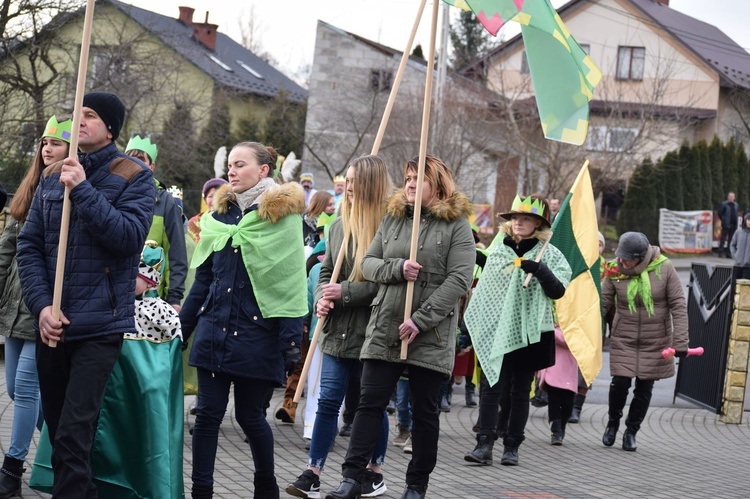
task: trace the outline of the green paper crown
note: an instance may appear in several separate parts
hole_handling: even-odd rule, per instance
[[[69,119],[59,122],[54,114],[48,121],[42,136],[45,137],[55,138],[70,143],[71,137],[72,121]]]
[[[516,195],[511,208],[511,212],[528,213],[544,217],[545,209],[544,203],[539,199],[532,199],[531,195],[522,200],[519,195]]]
[[[152,162],[155,162],[157,157],[158,151],[157,145],[152,143],[149,137],[143,138],[136,135],[131,138],[127,145],[125,151],[138,150],[145,152],[150,157]]]

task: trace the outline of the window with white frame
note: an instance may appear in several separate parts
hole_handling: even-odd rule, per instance
[[[610,127],[600,125],[596,126],[589,126],[586,142],[586,150],[593,151],[621,152],[630,148],[638,136],[638,131],[636,128],[618,127]]]
[[[617,72],[617,79],[622,80],[630,80],[639,81],[643,79],[645,58],[645,47],[634,47],[620,46],[618,49]]]
[[[586,149],[592,151],[602,151],[606,150],[606,138],[607,126],[593,126],[589,125],[586,141]]]
[[[631,147],[638,135],[638,130],[634,128],[613,127],[608,130],[607,137],[607,151],[620,152],[628,149]]]

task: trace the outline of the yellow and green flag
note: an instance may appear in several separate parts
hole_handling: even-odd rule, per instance
[[[601,297],[597,218],[593,190],[588,168],[588,160],[579,172],[570,192],[565,199],[552,225],[553,235],[549,242],[559,249],[567,260],[572,270],[571,279],[564,296],[556,302],[557,319],[569,348],[578,363],[581,372],[587,384],[591,384],[601,369],[602,329]]]
[[[584,143],[587,135],[589,116],[589,102],[593,97],[593,91],[602,78],[602,72],[576,41],[548,0],[443,0],[458,7],[459,3],[468,5],[486,29],[494,36],[508,20],[520,23],[526,51],[526,55],[544,135],[548,139],[579,145]]]

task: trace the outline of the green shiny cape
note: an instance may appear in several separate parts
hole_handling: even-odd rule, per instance
[[[141,339],[126,339],[107,385],[91,456],[92,469],[99,497],[110,499],[154,498],[165,499],[184,499],[183,454],[184,422],[181,341],[176,339],[169,342],[154,343]],[[51,493],[54,479],[50,463],[51,449],[46,424],[42,430],[29,485],[39,491]]]
[[[239,248],[261,312],[264,318],[283,318],[304,317],[307,313],[306,278],[304,248],[302,237],[302,218],[297,215],[288,215],[273,223],[260,217],[257,210],[245,214],[237,225],[225,224],[217,220],[210,214],[201,218],[201,227],[200,240],[195,250],[190,266],[196,268],[209,258],[211,254],[222,250],[230,239],[233,247]]]

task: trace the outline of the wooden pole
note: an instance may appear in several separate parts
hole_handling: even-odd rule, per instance
[[[416,262],[417,254],[421,213],[422,191],[424,179],[427,144],[431,103],[437,25],[439,1],[433,1],[430,43],[429,48],[423,109],[418,168],[416,196],[414,207],[412,234],[409,259]],[[410,319],[413,299],[415,281],[407,281],[407,285],[404,316],[404,322]],[[401,345],[400,357],[403,361],[407,358],[408,340],[404,339]]]
[[[82,109],[82,104],[85,88],[94,11],[95,0],[87,0],[82,37],[72,124],[68,157],[77,159],[77,155]],[[64,192],[59,239],[52,307],[52,315],[58,321],[60,317],[62,294],[62,289],[66,259],[70,212],[70,189],[66,186]],[[48,340],[49,347],[55,348],[58,343],[54,340]]]
[[[371,155],[377,155],[381,144],[400,85],[403,75],[420,22],[426,4],[426,0],[421,1],[406,47],[403,53],[382,119],[371,151]],[[299,403],[310,368],[312,357],[318,342],[324,323],[325,317],[321,317],[317,322],[298,383],[293,400],[295,404]],[[336,283],[338,279],[343,262],[343,258],[348,244],[348,239],[346,234],[340,248],[329,283]]]
[[[551,232],[550,237],[545,241],[542,247],[535,260],[536,262],[540,262],[543,255],[549,243],[552,236]],[[528,273],[525,280],[524,279],[523,288],[527,288],[529,284],[532,277],[532,273]]]

